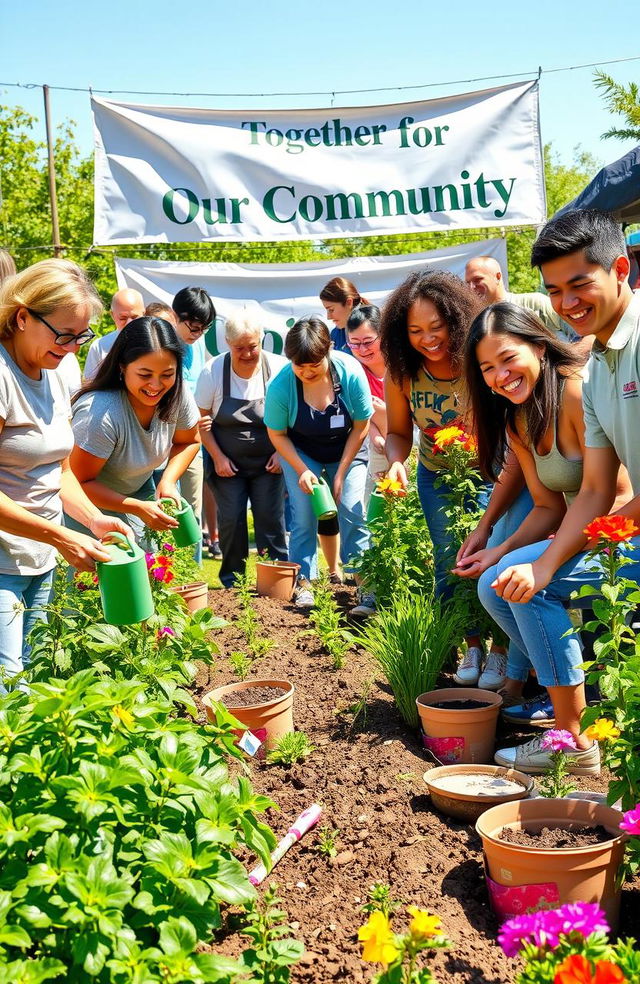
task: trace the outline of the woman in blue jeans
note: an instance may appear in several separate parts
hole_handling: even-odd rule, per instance
[[[301,318],[290,330],[285,341],[285,354],[291,361],[270,384],[266,394],[264,418],[272,444],[280,456],[291,509],[290,560],[300,564],[300,583],[295,603],[302,608],[313,607],[313,597],[308,582],[317,576],[317,520],[312,510],[311,492],[324,471],[337,503],[343,565],[368,548],[368,537],[363,504],[368,459],[363,448],[373,410],[369,388],[362,367],[352,357],[331,349],[331,339],[327,326],[319,317]],[[373,614],[372,599],[363,598],[353,614]]]
[[[480,312],[481,304],[465,283],[448,271],[414,272],[390,295],[383,310],[381,326],[381,348],[387,367],[385,382],[385,400],[387,408],[387,426],[386,455],[390,465],[388,476],[406,486],[408,481],[405,464],[412,447],[414,422],[420,430],[419,461],[417,473],[417,488],[434,549],[435,583],[438,596],[447,597],[453,592],[449,580],[459,545],[452,537],[446,515],[446,487],[439,483],[443,466],[442,458],[434,452],[433,434],[441,427],[459,422],[466,412],[461,369],[465,338],[472,320]],[[479,680],[483,655],[477,627],[469,624],[466,635],[467,651],[457,671],[456,682],[474,686]],[[489,653],[485,665],[483,686],[497,686],[502,682],[493,670],[497,654]],[[483,487],[479,496],[481,505],[486,505],[489,490]]]

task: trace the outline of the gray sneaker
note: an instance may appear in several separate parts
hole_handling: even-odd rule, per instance
[[[306,581],[302,581],[298,583],[294,599],[294,603],[297,608],[305,610],[313,609],[315,603],[313,593],[308,582]]]
[[[372,593],[366,593],[359,591],[358,594],[358,604],[349,612],[353,616],[367,618],[373,616],[376,612],[376,604],[375,595]]]

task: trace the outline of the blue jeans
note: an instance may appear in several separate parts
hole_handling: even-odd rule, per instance
[[[547,587],[538,593],[527,603],[509,603],[498,597],[490,585],[493,580],[508,567],[517,564],[531,563],[538,559],[549,546],[550,541],[546,540],[515,550],[506,556],[494,567],[484,572],[479,579],[478,592],[482,604],[520,650],[528,653],[538,676],[539,683],[544,686],[574,686],[583,682],[582,647],[577,633],[566,635],[572,627],[566,607],[572,594],[584,585],[599,586],[604,577],[596,562],[585,553],[577,554],[560,567]],[[624,567],[624,576],[640,583],[640,536],[630,542],[637,549],[629,551],[623,544],[621,550],[633,558],[636,554],[639,559]]]
[[[10,677],[19,673],[28,666],[31,649],[26,640],[35,623],[47,619],[44,607],[50,603],[53,591],[54,568],[42,574],[34,575],[6,574],[0,573],[0,673]],[[6,689],[0,681],[0,693],[6,693]]]
[[[311,496],[299,489],[297,472],[287,462],[281,460],[282,467],[288,494],[291,513],[291,532],[289,546],[289,559],[300,565],[300,577],[311,580],[317,576],[317,520],[313,511]],[[369,547],[369,534],[366,524],[363,501],[367,470],[366,462],[355,460],[350,466],[344,480],[341,499],[338,505],[338,520],[340,532],[340,552],[343,565],[353,558],[363,553]],[[331,486],[340,462],[323,464],[298,451],[298,455],[308,468],[319,478],[324,470]]]
[[[104,509],[102,515],[120,518],[130,526],[138,543],[146,550],[154,550],[153,545],[145,537],[145,526],[141,519],[134,515]],[[155,486],[151,477],[140,489],[130,495],[131,498],[145,500],[153,498],[155,493]],[[64,512],[64,527],[94,537],[90,530]]]

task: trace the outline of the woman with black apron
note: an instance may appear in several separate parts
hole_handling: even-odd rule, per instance
[[[247,510],[250,501],[253,517],[257,550],[275,560],[287,560],[284,521],[284,485],[280,464],[264,423],[265,394],[270,380],[287,364],[285,358],[262,351],[260,326],[244,318],[226,321],[225,334],[229,352],[217,357],[203,371],[196,387],[196,400],[202,414],[211,418],[211,428],[201,435],[203,444],[211,456],[213,468],[206,478],[214,493],[218,507],[219,540],[222,553],[222,561],[219,576],[224,587],[233,587],[236,574],[243,572],[249,549]]]

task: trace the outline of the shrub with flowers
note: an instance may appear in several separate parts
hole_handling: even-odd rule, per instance
[[[542,739],[542,747],[550,752],[550,767],[539,784],[538,791],[543,797],[552,798],[562,798],[576,789],[575,785],[569,777],[566,752],[577,749],[576,741],[571,733],[565,730],[555,729],[547,730]]]
[[[358,938],[363,945],[362,959],[367,962],[384,964],[384,969],[374,979],[377,984],[429,984],[436,981],[428,967],[420,964],[419,955],[424,952],[449,947],[449,942],[442,932],[440,918],[414,906],[406,908],[410,918],[408,928],[401,935],[392,930],[390,916],[381,910],[373,911],[364,925],[359,929]]]
[[[516,984],[626,984],[636,984],[640,979],[640,954],[635,947],[635,940],[619,941],[614,944],[608,942],[609,927],[604,913],[597,904],[578,902],[564,905],[556,909],[524,914],[511,919],[502,926],[498,939],[506,955],[510,957],[519,956],[524,959],[524,967],[515,977]]]

